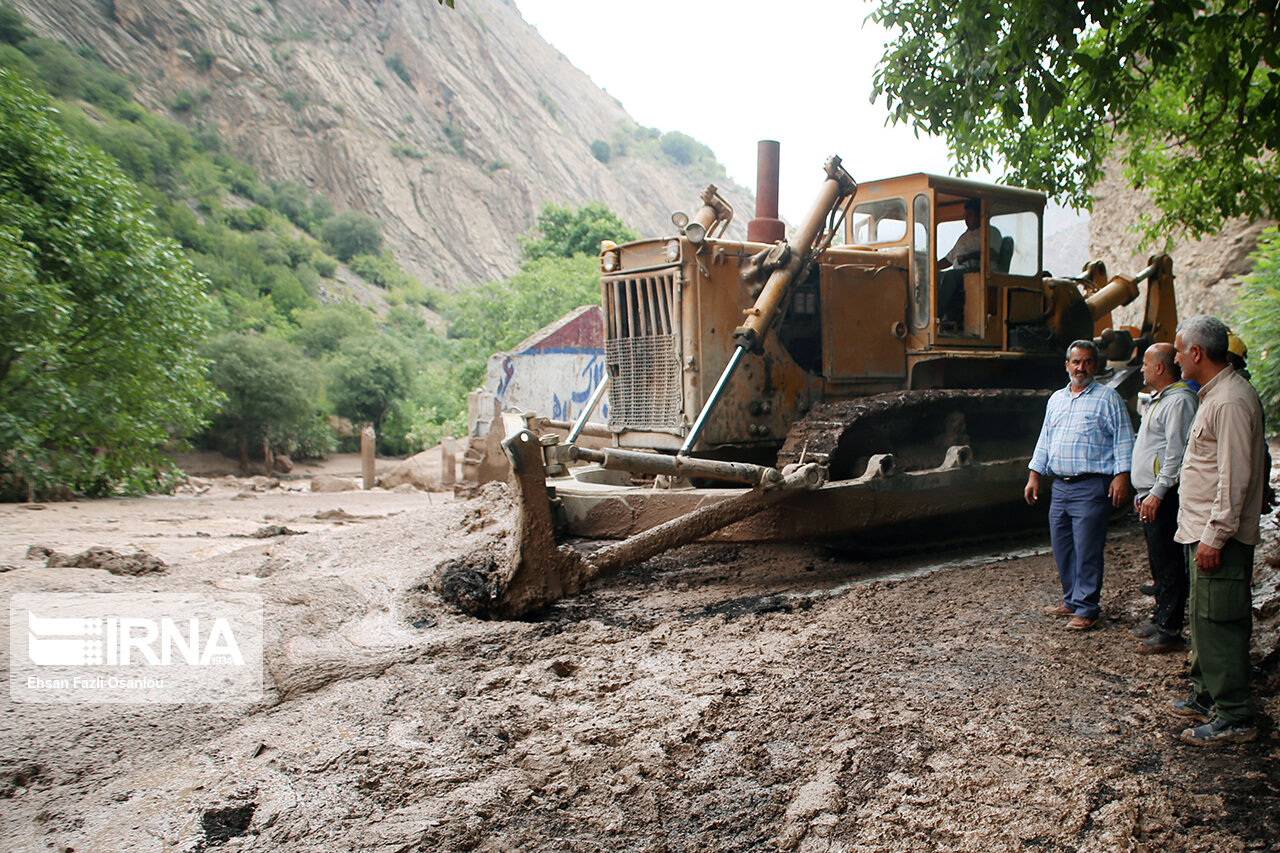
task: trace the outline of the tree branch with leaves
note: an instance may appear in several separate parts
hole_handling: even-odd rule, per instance
[[[1043,190],[1064,203],[1087,208],[1108,156],[1118,156],[1130,185],[1147,191],[1155,205],[1139,224],[1149,239],[1209,234],[1233,216],[1280,218],[1280,38],[1276,0],[1089,0],[1067,4],[1038,0],[968,0],[943,4],[937,0],[884,0],[871,18],[896,33],[875,73],[874,94],[886,98],[892,120],[947,139],[961,174],[1003,166],[1008,181]]]

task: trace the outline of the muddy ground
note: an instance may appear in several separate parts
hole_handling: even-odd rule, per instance
[[[244,486],[226,482],[200,495],[0,508],[0,586],[5,592],[238,590],[261,594],[266,607],[266,698],[251,706],[32,705],[0,700],[0,849],[100,851],[741,851],[1093,850],[1218,851],[1280,849],[1275,605],[1268,602],[1257,632],[1260,741],[1206,752],[1179,743],[1180,723],[1164,709],[1186,692],[1186,655],[1138,656],[1130,632],[1152,603],[1136,590],[1146,576],[1145,550],[1137,527],[1117,526],[1109,539],[1105,621],[1093,632],[1074,635],[1040,612],[1058,593],[1051,557],[1040,533],[895,557],[837,554],[810,547],[694,545],[603,582],[530,622],[485,622],[456,614],[429,590],[437,563],[502,541],[508,531],[505,491],[493,485],[469,502],[419,494],[242,492]],[[93,544],[140,547],[168,561],[168,572],[134,577],[94,569],[50,568],[25,554],[30,543],[67,551]],[[1258,601],[1270,601],[1280,581],[1259,555]],[[243,537],[273,523],[304,532],[263,540]]]

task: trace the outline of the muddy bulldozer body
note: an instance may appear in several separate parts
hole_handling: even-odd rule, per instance
[[[814,208],[786,241],[776,215],[776,143],[761,143],[760,200],[745,242],[723,239],[733,209],[709,186],[695,215],[675,214],[670,235],[601,248],[606,368],[604,423],[613,447],[590,451],[529,430],[507,440],[524,516],[510,566],[470,581],[467,610],[513,616],[575,591],[586,581],[693,538],[766,541],[918,536],[946,525],[1001,524],[1021,505],[1021,491],[1049,393],[1064,384],[1064,351],[1073,340],[1097,339],[1107,364],[1102,380],[1133,401],[1142,382],[1138,368],[1145,346],[1174,338],[1176,320],[1170,259],[1159,255],[1138,276],[1109,278],[1097,262],[1072,279],[1043,273],[1043,193],[921,173],[858,184],[833,157]],[[1112,329],[1111,310],[1139,298],[1146,280],[1146,315],[1141,328]],[[586,558],[555,542],[565,536],[630,539]],[[969,253],[940,263],[967,226],[978,220]],[[742,507],[698,522],[719,504]]]

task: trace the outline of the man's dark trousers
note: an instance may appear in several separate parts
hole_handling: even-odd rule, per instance
[[[1189,587],[1185,546],[1174,542],[1179,504],[1178,493],[1175,487],[1167,492],[1158,509],[1154,521],[1143,523],[1156,602],[1151,621],[1165,634],[1178,635],[1183,628]]]
[[[1103,557],[1107,527],[1112,505],[1108,494],[1111,476],[1099,475],[1068,482],[1060,478],[1053,481],[1049,515],[1051,541],[1063,592],[1063,601],[1079,618],[1096,619],[1100,614],[1100,597],[1103,579]]]
[[[1250,689],[1250,637],[1252,625],[1251,589],[1254,547],[1229,538],[1223,546],[1219,570],[1211,574],[1200,572],[1195,563],[1194,556],[1198,543],[1187,546],[1188,560],[1192,571],[1190,599],[1192,643],[1190,677],[1196,695],[1209,694],[1217,715],[1231,722],[1250,720],[1254,713]]]

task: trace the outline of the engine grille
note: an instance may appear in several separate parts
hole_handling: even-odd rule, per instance
[[[646,429],[674,429],[682,426],[681,412],[682,408],[680,348],[680,299],[674,269],[642,276],[615,279],[605,283],[606,340],[605,352],[610,381],[608,424],[611,428]]]

